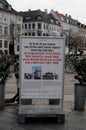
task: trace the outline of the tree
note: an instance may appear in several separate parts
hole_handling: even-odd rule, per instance
[[[15,40],[15,24],[11,21],[10,25],[10,29],[11,41],[9,47],[9,52],[11,55],[15,55],[14,40]]]
[[[66,36],[66,40],[68,48],[68,54],[69,56],[71,51],[74,55],[75,54],[77,53],[77,47],[78,41],[78,37],[75,33],[75,36],[70,29],[69,32]]]

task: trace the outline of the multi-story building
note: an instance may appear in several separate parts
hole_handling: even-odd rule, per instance
[[[86,25],[82,24],[79,22],[78,23],[78,27],[79,31],[78,36],[78,49],[82,51],[84,51],[85,55],[86,53]]]
[[[19,42],[20,42],[19,38],[21,35],[26,36],[57,36],[64,35],[65,37],[66,48],[67,52],[81,50],[86,51],[86,25],[81,24],[81,23],[74,19],[69,15],[69,17],[67,14],[65,15],[62,14],[57,11],[51,10],[50,13],[48,13],[46,8],[45,11],[41,11],[40,9],[36,10],[31,10],[29,9],[28,11],[20,12],[15,11],[9,3],[5,0],[0,0],[0,53],[11,54],[18,54],[19,52]]]
[[[77,23],[78,23],[78,21],[74,19],[69,15],[66,14],[65,17],[67,19],[67,23],[69,28],[68,29],[67,41],[67,45],[69,50],[69,53],[77,53],[78,51],[77,45],[78,43],[78,35],[79,31]]]
[[[32,10],[34,11],[29,10],[26,12],[21,12],[22,15],[23,13],[23,24],[22,35],[27,36],[56,36],[61,35],[61,27],[60,22],[56,19],[50,14],[47,13],[47,10],[44,11],[44,12],[40,10]]]
[[[77,47],[76,49],[76,43],[77,45],[76,40],[78,36],[78,31],[77,20],[73,19],[70,15],[68,16],[67,14],[65,15],[61,13],[60,13],[57,11],[51,10],[51,14],[53,14],[55,18],[57,17],[60,21],[62,28],[62,35],[66,36],[65,37],[66,51],[66,53],[70,53],[72,50],[73,52],[76,51]]]
[[[8,4],[9,3],[5,0],[0,0],[0,53],[2,53],[2,52],[6,54],[12,53],[11,54],[17,53],[19,52],[18,48],[19,50],[19,43],[18,45],[19,39],[20,34],[21,36],[22,26],[22,21],[23,17],[20,15],[22,14],[20,14],[12,8],[12,6]]]

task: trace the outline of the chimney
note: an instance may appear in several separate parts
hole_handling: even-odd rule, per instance
[[[66,12],[65,17],[67,17],[67,13]]]
[[[32,9],[28,9],[28,12],[32,11],[30,10]]]
[[[69,18],[71,18],[71,15],[69,15]]]
[[[46,13],[48,13],[48,10],[46,9],[43,11]]]

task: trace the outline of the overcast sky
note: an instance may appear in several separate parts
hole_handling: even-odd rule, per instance
[[[54,11],[57,11],[64,14],[68,13],[67,14],[72,16],[72,18],[79,20],[81,23],[86,24],[86,0],[7,0],[10,5],[12,5],[13,8],[18,11],[28,11],[28,9],[34,10],[37,9],[41,9],[43,12],[45,8],[46,9],[47,9],[48,11],[49,13],[52,8]]]

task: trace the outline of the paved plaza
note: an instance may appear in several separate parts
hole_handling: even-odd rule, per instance
[[[65,124],[58,124],[54,118],[48,118],[50,119],[43,118],[37,119],[37,118],[26,120],[26,123],[22,124],[18,124],[18,112],[19,106],[17,102],[15,102],[11,104],[5,104],[5,105],[4,109],[0,110],[0,130],[86,130],[86,110],[84,111],[75,111],[74,108],[74,85],[75,79],[74,81],[73,75],[69,74],[65,74],[64,93],[64,101],[63,106],[65,114]],[[16,85],[16,80],[14,75],[13,73],[13,78],[8,81],[6,85],[5,94],[5,98],[10,98],[14,96],[15,95],[17,86]]]

